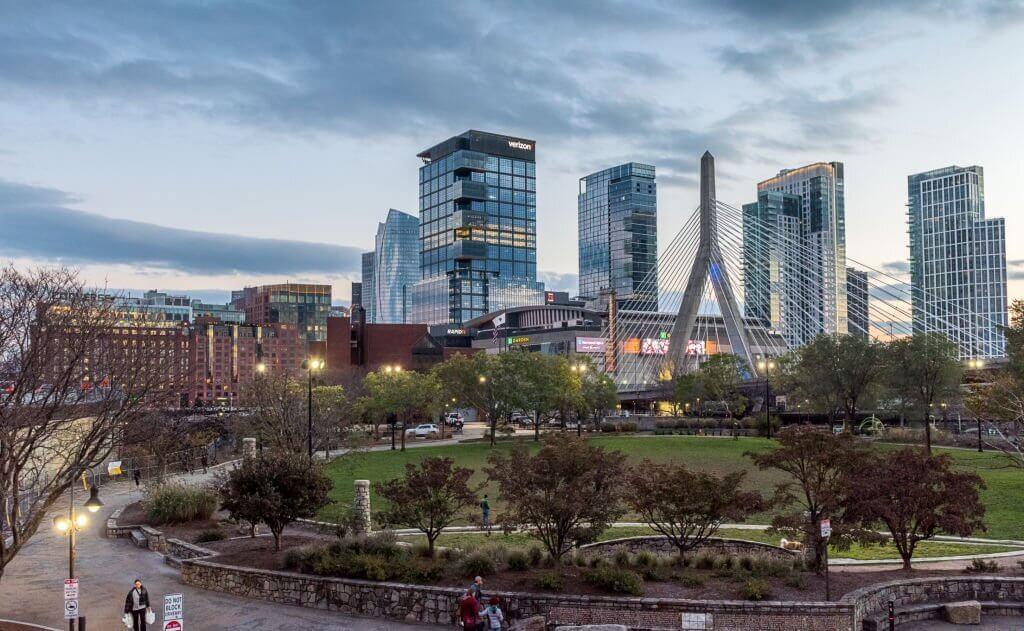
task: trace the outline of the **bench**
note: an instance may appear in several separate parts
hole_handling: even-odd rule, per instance
[[[144,548],[148,548],[148,538],[141,531],[137,529],[133,529],[130,536],[133,544],[137,547]]]

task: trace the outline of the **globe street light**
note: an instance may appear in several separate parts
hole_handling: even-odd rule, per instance
[[[769,386],[769,372],[776,367],[776,363],[768,359],[758,361],[758,368],[763,374],[765,378],[765,416],[767,431],[767,439],[771,439],[770,399]]]
[[[72,482],[69,488],[69,504],[68,515],[55,517],[53,521],[54,526],[58,533],[69,537],[68,557],[69,579],[75,579],[76,535],[88,525],[88,518],[87,514],[76,512],[74,504],[74,490],[76,482]],[[95,484],[91,486],[89,499],[83,504],[89,513],[96,513],[103,505],[99,497],[99,489]],[[68,631],[75,631],[75,618],[68,620]]]
[[[302,368],[307,370],[308,382],[307,413],[308,412],[307,440],[308,444],[308,456],[312,461],[313,455],[313,447],[312,406],[312,375],[314,371],[319,370],[324,366],[325,361],[315,358],[311,358],[303,361]]]

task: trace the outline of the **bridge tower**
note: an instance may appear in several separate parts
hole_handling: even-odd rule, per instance
[[[709,281],[723,317],[726,330],[733,353],[747,362],[753,371],[756,366],[747,335],[744,320],[734,293],[718,240],[715,182],[715,159],[709,151],[705,151],[700,161],[700,217],[698,249],[687,282],[681,303],[672,331],[666,367],[673,376],[695,370],[697,366],[697,357],[686,355],[687,343],[695,325],[704,289]]]

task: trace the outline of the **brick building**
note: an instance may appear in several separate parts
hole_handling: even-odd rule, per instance
[[[369,324],[358,316],[361,308],[355,307],[353,311],[354,321],[351,317],[329,318],[327,324],[326,360],[328,370],[374,371],[384,366],[398,366],[407,370],[425,370],[458,352],[474,352],[473,348],[447,346],[445,338],[432,336],[427,324]]]
[[[324,342],[327,334],[326,324],[331,308],[331,285],[285,283],[252,287],[232,292],[232,305],[237,309],[244,311],[246,324],[266,325],[271,324],[288,324],[296,326],[302,338],[308,342]]]

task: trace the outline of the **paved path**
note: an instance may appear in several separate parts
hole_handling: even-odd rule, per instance
[[[125,484],[106,485],[101,495],[105,505],[79,537],[76,574],[80,579],[80,611],[86,616],[90,631],[113,631],[124,628],[120,621],[124,600],[135,576],[142,578],[150,593],[159,621],[164,593],[184,593],[185,627],[191,631],[292,631],[296,630],[423,631],[449,628],[432,625],[410,625],[388,620],[377,620],[240,598],[199,589],[181,583],[178,571],[164,564],[162,555],[135,547],[127,539],[106,539],[101,535],[106,516],[113,510],[139,498],[139,494],[129,492]],[[53,531],[48,518],[39,532],[8,567],[0,584],[0,617],[64,628],[62,582],[67,573],[67,539]],[[199,475],[190,477],[190,482],[202,479]]]

